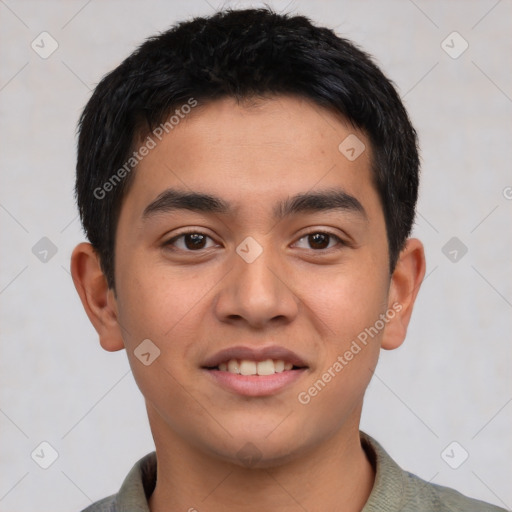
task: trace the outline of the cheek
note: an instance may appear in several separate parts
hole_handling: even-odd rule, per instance
[[[123,336],[129,361],[136,383],[149,404],[163,414],[166,409],[179,410],[190,407],[190,399],[187,393],[182,392],[185,386],[189,392],[193,392],[193,382],[189,383],[192,361],[187,355],[198,336],[196,316],[200,314],[204,290],[205,280],[190,276],[184,277],[178,270],[159,264],[137,263],[137,258],[132,258],[130,267],[126,266],[119,273],[119,284],[118,319],[123,328]],[[172,424],[172,418],[168,417],[167,421]],[[143,352],[139,347],[145,346]]]
[[[126,266],[119,272],[119,297],[123,298],[118,303],[119,322],[123,327],[123,337],[134,376],[142,392],[147,398],[159,395],[164,389],[168,389],[167,399],[181,401],[179,390],[185,385],[192,390],[196,383],[189,377],[194,373],[197,362],[197,340],[205,339],[205,318],[220,277],[208,269],[192,272],[176,266],[172,267],[165,261],[151,263],[144,261],[137,262],[137,258],[132,258],[130,267]],[[137,357],[142,341],[149,339],[157,348],[158,358],[147,368]]]
[[[119,304],[119,318],[126,328],[128,341],[131,344],[146,338],[154,339],[156,343],[164,343],[164,340],[177,338],[177,333],[182,331],[187,324],[186,318],[201,308],[202,301],[206,299],[207,292],[214,286],[215,280],[202,272],[187,272],[179,267],[173,267],[169,264],[164,262],[152,262],[135,257],[130,260],[130,265],[125,265],[120,257],[119,286],[119,297],[123,297]]]
[[[380,315],[386,311],[388,282],[387,271],[366,265],[360,270],[355,266],[340,267],[339,272],[316,273],[314,279],[295,276],[298,288],[302,287],[302,298],[312,322],[316,324],[322,335],[314,339],[316,363],[304,389],[304,400],[313,407],[326,407],[338,412],[337,421],[342,421],[345,414],[359,403],[375,368],[380,351],[380,340],[384,329],[373,329],[377,321],[381,328]]]
[[[306,307],[304,308],[305,314],[310,314],[312,321],[317,323],[318,327],[328,340],[343,344],[344,340],[349,341],[367,327],[374,324],[386,307],[389,279],[387,271],[375,265],[348,265],[340,265],[336,268],[317,269],[313,272],[298,271],[294,273],[292,278],[297,294]]]

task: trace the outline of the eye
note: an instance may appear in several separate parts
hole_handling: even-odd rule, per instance
[[[174,248],[185,251],[196,251],[209,248],[215,245],[215,244],[207,246],[208,239],[214,242],[209,236],[199,232],[193,231],[189,231],[176,236],[164,243],[164,246]]]
[[[329,249],[336,245],[336,243],[340,245],[347,245],[339,237],[331,233],[325,232],[312,232],[300,238],[296,243],[297,244],[303,241],[309,245],[309,247],[302,247],[302,248],[318,250]],[[337,242],[333,244],[330,242]]]

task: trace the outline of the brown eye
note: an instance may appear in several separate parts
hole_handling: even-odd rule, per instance
[[[199,233],[188,234],[184,235],[185,246],[189,249],[200,249],[204,247],[206,241],[206,237]]]
[[[198,251],[207,248],[208,240],[211,240],[211,238],[203,233],[195,232],[189,232],[187,233],[183,233],[175,237],[164,243],[164,246],[179,250],[191,252],[192,251]]]
[[[345,245],[343,241],[337,236],[331,233],[323,232],[314,232],[301,237],[297,243],[300,247],[301,242],[306,243],[306,247],[301,247],[303,248],[317,250],[329,249],[333,247],[337,244],[341,246]]]
[[[311,247],[315,249],[325,249],[329,244],[329,235],[328,235],[324,233],[314,233],[316,234],[308,235],[308,241]]]

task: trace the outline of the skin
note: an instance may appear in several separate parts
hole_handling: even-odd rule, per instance
[[[144,396],[158,458],[158,481],[150,500],[151,512],[197,509],[211,511],[232,510],[321,511],[358,511],[365,505],[374,481],[374,472],[360,444],[358,431],[363,398],[381,349],[394,349],[402,344],[425,269],[423,246],[418,240],[409,238],[391,277],[389,273],[387,236],[382,206],[372,182],[370,145],[366,137],[334,114],[304,99],[282,96],[239,104],[228,98],[198,107],[157,145],[139,164],[131,187],[123,202],[116,234],[115,293],[107,285],[93,248],[84,242],[73,251],[71,269],[77,291],[106,351],[126,349],[136,382]],[[231,345],[264,346],[275,344],[291,349],[308,364],[308,370],[290,386],[272,396],[242,397],[213,383],[201,367],[206,358]],[[291,195],[337,187],[359,200],[366,215],[351,211],[307,212],[277,221],[271,216],[274,205]],[[142,214],[147,205],[169,188],[213,194],[233,204],[233,214],[204,213],[182,210],[160,213],[143,221]],[[306,405],[299,402],[296,395],[312,386],[361,333],[397,302],[402,310]],[[349,134],[356,134],[367,148],[355,161],[349,161],[337,148]],[[163,244],[188,229],[211,236],[204,249],[196,250],[181,237],[172,248]],[[235,250],[248,235],[254,238],[264,251],[253,263],[246,263]],[[142,365],[133,352],[148,337],[162,351],[150,366]],[[306,235],[328,231],[346,242],[341,244],[331,237],[328,249],[315,247]],[[250,441],[257,449],[259,459],[249,468],[236,453]]]

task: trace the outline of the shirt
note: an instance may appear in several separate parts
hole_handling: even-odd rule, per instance
[[[505,509],[467,497],[450,488],[430,483],[400,468],[379,443],[365,433],[360,432],[362,445],[375,471],[375,481],[370,495],[361,512],[506,512]],[[94,503],[81,512],[149,512],[148,499],[155,488],[157,465],[156,453],[152,452],[138,461],[126,477],[118,493]],[[229,503],[225,507],[229,511]]]

